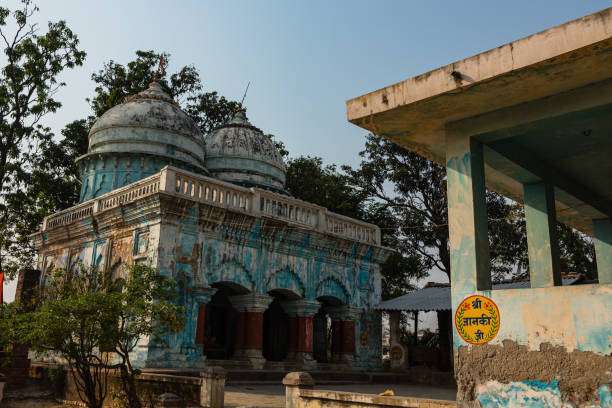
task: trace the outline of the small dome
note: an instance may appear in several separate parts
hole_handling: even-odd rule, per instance
[[[148,89],[125,99],[124,103],[117,105],[106,112],[95,122],[89,134],[89,154],[102,152],[151,154],[164,157],[191,165],[197,168],[204,168],[202,160],[204,153],[201,132],[194,122],[162,88],[159,83],[153,82]]]
[[[81,192],[81,201],[91,199],[160,171],[165,165],[172,165],[202,174],[209,174],[203,163],[204,153],[203,136],[196,124],[163,89],[159,83],[153,82],[148,89],[129,97],[122,103],[110,109],[97,119],[89,133],[89,145],[87,154],[78,158],[77,162],[81,170],[83,184]]]
[[[239,111],[231,121],[211,132],[205,139],[205,166],[213,176],[226,181],[250,187],[254,186],[285,193],[284,188],[286,168],[281,155],[272,142],[263,132],[248,121],[244,112]]]

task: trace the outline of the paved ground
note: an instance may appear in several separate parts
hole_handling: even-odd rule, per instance
[[[428,398],[454,401],[456,397],[456,389],[452,388],[436,386],[431,386],[416,384],[392,384],[387,386],[383,384],[356,384],[352,385],[327,385],[315,386],[316,389],[320,389],[357,392],[372,394],[378,394],[390,388],[396,396],[406,396],[422,398]],[[230,385],[225,387],[225,407],[251,407],[255,406],[260,407],[285,407],[284,386],[280,385],[250,385],[232,386]]]

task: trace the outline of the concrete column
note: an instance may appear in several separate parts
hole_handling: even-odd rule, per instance
[[[285,392],[286,398],[285,408],[299,408],[300,391],[304,389],[313,389],[315,383],[311,376],[305,372],[291,372],[286,375],[283,380],[283,384],[286,388]]]
[[[226,370],[221,367],[213,366],[209,366],[200,372],[200,377],[202,378],[202,382],[200,392],[200,406],[208,408],[224,408],[224,390],[227,374]]]
[[[558,286],[562,284],[560,269],[560,259],[556,228],[556,218],[553,186],[544,182],[527,184],[523,185],[524,193],[524,201],[527,235],[531,288],[540,288]]]
[[[236,350],[235,357],[247,358],[254,369],[262,369],[266,361],[262,354],[263,344],[263,314],[273,300],[272,297],[265,295],[248,294],[229,297],[230,302],[238,312],[238,319],[236,331]]]
[[[491,284],[485,192],[485,183],[483,149],[481,143],[467,136],[447,131],[446,141],[447,145],[447,183],[449,228],[451,267],[451,282],[453,297],[458,291],[460,297],[478,290],[491,290]]]
[[[599,283],[612,284],[612,224],[610,219],[599,219],[597,220],[593,220],[594,240],[596,254],[597,270]]]
[[[299,300],[281,302],[282,309],[289,315],[289,351],[293,349],[293,360],[302,363],[308,368],[313,368],[316,364],[312,354],[313,350],[313,341],[314,337],[313,328],[313,317],[322,305],[317,301],[301,299]]]
[[[400,341],[400,325],[401,311],[397,310],[389,311],[390,333],[390,362],[392,370],[402,370],[406,367],[408,359],[407,358],[407,349]],[[402,352],[398,354],[397,349]]]

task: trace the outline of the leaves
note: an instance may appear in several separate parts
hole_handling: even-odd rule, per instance
[[[22,150],[19,159],[4,166],[10,176],[0,204],[0,266],[11,279],[20,268],[32,267],[35,253],[29,236],[39,229],[44,217],[72,206],[78,202],[81,183],[75,159],[88,151],[88,134],[96,118],[129,96],[148,88],[155,74],[161,54],[166,62],[170,60],[170,54],[151,51],[137,51],[135,59],[124,65],[111,60],[104,64],[103,68],[92,75],[92,80],[97,84],[94,95],[89,101],[93,114],[87,118],[74,121],[66,125],[62,131],[59,140],[46,128],[39,126],[35,128],[34,147]],[[171,95],[194,120],[201,130],[206,133],[229,120],[238,108],[238,102],[228,100],[214,92],[204,92],[198,71],[192,66],[184,66],[173,74],[157,79],[163,88]],[[0,81],[0,102],[2,102],[2,85]],[[3,167],[0,163],[0,176]]]
[[[132,367],[130,355],[139,339],[148,337],[155,342],[162,343],[166,334],[182,330],[184,325],[183,308],[175,304],[174,282],[148,266],[135,265],[126,268],[121,277],[94,268],[56,269],[44,278],[42,288],[38,294],[39,306],[35,311],[17,314],[8,309],[2,309],[5,314],[11,313],[11,340],[29,344],[30,349],[40,354],[52,352],[65,359],[75,371],[75,379],[83,400],[93,407],[101,406],[106,394],[108,370],[117,368],[127,373],[126,381],[134,380],[135,371]],[[0,326],[9,324],[3,314]]]
[[[11,12],[8,8],[0,7],[0,42],[6,63],[0,68],[0,267],[11,279],[15,269],[14,265],[7,265],[8,260],[13,264],[32,257],[32,252],[23,231],[28,231],[40,216],[37,209],[32,217],[22,217],[26,210],[22,208],[21,201],[26,194],[22,191],[29,179],[29,172],[32,168],[31,157],[45,143],[51,140],[52,135],[40,122],[45,115],[55,112],[61,105],[53,96],[63,84],[58,78],[65,69],[82,65],[86,54],[79,47],[79,40],[64,21],[49,22],[45,32],[41,33],[38,26],[30,22],[37,9],[29,0],[24,0],[20,9]],[[20,246],[25,246],[25,251],[20,251]],[[39,197],[30,197],[33,201]]]

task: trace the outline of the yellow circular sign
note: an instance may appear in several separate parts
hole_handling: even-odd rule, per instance
[[[499,310],[496,304],[490,299],[484,296],[478,295],[473,295],[463,300],[457,308],[455,316],[455,325],[458,332],[462,339],[469,343],[478,345],[487,343],[495,338],[499,330],[500,324],[500,319]]]
[[[403,351],[401,347],[399,346],[395,346],[391,348],[390,352],[390,356],[392,360],[401,360],[403,355]]]
[[[360,343],[363,347],[367,346],[368,342],[368,336],[367,332],[361,332],[360,337]]]

